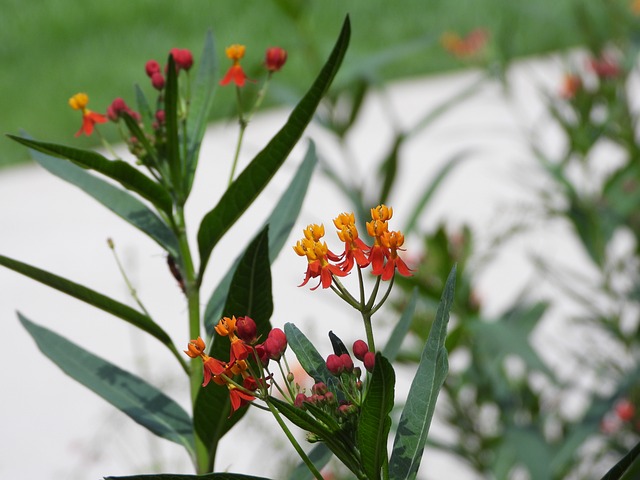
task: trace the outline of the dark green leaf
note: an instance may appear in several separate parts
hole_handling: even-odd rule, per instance
[[[41,351],[68,375],[94,392],[138,423],[156,435],[184,446],[191,456],[195,454],[191,417],[173,400],[141,378],[123,370],[107,361],[94,355],[55,333],[30,321],[18,313],[20,321],[35,341]]]
[[[111,477],[104,477],[105,480],[270,480],[265,477],[258,477],[249,475],[229,473],[208,473],[210,474],[196,475],[170,474],[150,474],[126,476]]]
[[[185,184],[186,196],[190,192],[198,162],[200,148],[213,102],[214,95],[217,85],[217,66],[214,41],[211,31],[206,34],[205,43],[201,56],[198,70],[191,88],[191,96],[187,121],[187,150]]]
[[[337,379],[328,369],[325,361],[314,346],[300,330],[293,323],[286,323],[284,326],[284,331],[287,337],[288,344],[295,354],[302,368],[317,382],[322,382],[326,384],[333,393],[339,394],[338,383]]]
[[[125,111],[121,113],[121,115],[129,130],[130,136],[136,139],[143,147],[146,153],[144,160],[145,162],[149,162],[160,170],[160,164],[155,146],[152,145],[147,136],[135,119]]]
[[[160,209],[170,214],[172,210],[172,199],[166,190],[161,186],[129,164],[120,160],[109,160],[98,153],[66,146],[32,140],[11,135],[7,135],[12,139],[28,147],[52,156],[69,160],[84,168],[92,169],[118,182],[126,188],[138,194]]]
[[[182,188],[183,169],[182,160],[180,154],[180,141],[178,117],[178,104],[179,100],[178,87],[178,74],[176,70],[175,60],[170,53],[168,60],[166,76],[164,109],[165,113],[166,141],[166,158],[169,168],[173,187],[178,198],[183,203],[185,199]]]
[[[398,168],[399,156],[399,151],[406,137],[403,133],[397,133],[390,150],[383,161],[380,166],[379,174],[383,179],[383,183],[376,203],[380,204],[384,204],[387,200],[395,181]]]
[[[314,168],[317,163],[317,159],[314,142],[310,142],[304,159],[290,183],[279,200],[265,224],[269,226],[269,258],[271,262],[275,260],[283,247],[298,217]],[[240,258],[237,258],[233,263],[214,291],[207,304],[204,315],[204,323],[207,333],[212,336],[214,322],[222,316],[223,306],[226,301],[232,277],[237,268]]]
[[[137,107],[143,121],[147,125],[151,125],[155,118],[153,113],[150,107],[147,99],[144,93],[137,83],[134,87],[135,94]]]
[[[357,432],[357,442],[361,457],[362,466],[369,480],[375,480],[381,478],[381,465],[386,464],[387,456],[387,443],[391,422],[389,414],[393,408],[394,402],[395,373],[390,363],[378,352],[375,359],[375,364],[370,383],[367,388],[367,394],[361,408]]]
[[[286,159],[311,120],[322,97],[330,85],[340,66],[348,45],[350,34],[350,25],[348,17],[344,24],[339,38],[329,58],[311,88],[294,109],[285,125],[253,160],[230,186],[215,207],[204,217],[198,232],[198,241],[201,264],[199,274],[201,280],[213,248],[228,230],[257,197]]]
[[[448,363],[447,352],[444,346],[449,315],[453,302],[455,289],[456,267],[454,266],[448,277],[437,312],[436,317],[423,350],[416,374],[411,385],[406,403],[401,415],[389,465],[390,478],[395,480],[410,479],[415,479],[419,468],[430,425],[433,415],[438,394],[448,372]]]
[[[638,443],[613,467],[602,477],[602,480],[628,480],[637,479],[640,472],[640,462],[639,458],[640,454],[640,443]]]
[[[331,331],[329,331],[329,337],[335,354],[339,356],[343,354],[350,355],[348,350],[340,338]]]
[[[84,169],[70,162],[64,162],[50,156],[34,150],[30,150],[31,154],[35,161],[51,173],[81,189],[122,218],[149,236],[168,252],[174,256],[178,256],[178,243],[174,234],[160,218],[142,202],[127,192],[91,174]]]
[[[268,251],[268,227],[265,227],[248,246],[236,270],[231,283],[230,293],[223,311],[223,316],[249,316],[256,322],[258,334],[264,338],[271,329],[270,318],[273,311],[270,266]],[[194,408],[194,420],[198,434],[205,444],[215,447],[220,439],[246,412],[246,408],[238,410],[229,419],[230,403],[227,388],[212,384],[199,391]],[[214,341],[209,354],[213,357],[223,360],[228,360],[230,344],[227,337],[214,336]]]
[[[85,302],[122,319],[150,334],[172,349],[173,345],[169,335],[157,324],[150,318],[128,306],[114,300],[84,286],[73,282],[48,272],[13,259],[0,255],[0,264],[37,281]]]
[[[410,328],[416,306],[419,293],[417,286],[413,290],[408,302],[404,309],[400,319],[393,329],[392,333],[383,350],[383,356],[391,362],[395,360],[400,349],[403,341]]]

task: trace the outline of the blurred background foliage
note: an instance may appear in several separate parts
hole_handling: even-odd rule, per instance
[[[20,128],[45,141],[70,142],[78,126],[78,115],[67,106],[68,98],[79,91],[87,92],[91,99],[90,108],[102,113],[114,98],[120,96],[133,104],[132,78],[148,87],[143,64],[152,57],[163,63],[163,55],[172,47],[192,49],[197,59],[206,30],[213,30],[221,64],[225,61],[223,48],[230,43],[244,43],[247,47],[246,65],[258,67],[267,46],[277,45],[289,50],[289,66],[279,77],[280,90],[272,89],[271,102],[285,102],[296,97],[316,74],[323,52],[328,51],[345,15],[350,14],[353,26],[353,36],[342,78],[356,70],[380,81],[440,72],[457,68],[463,65],[440,47],[439,37],[446,29],[464,34],[479,26],[490,30],[502,44],[505,55],[516,57],[560,49],[581,43],[574,3],[545,0],[524,3],[505,0],[405,0],[399,4],[382,0],[302,2],[291,0],[241,2],[230,0],[186,0],[179,2],[160,0],[93,2],[74,2],[70,0],[53,0],[43,3],[3,0],[0,20],[0,60],[4,66],[0,81],[1,112],[0,127],[2,133],[18,133]],[[27,152],[9,140],[0,142],[0,167],[27,160]],[[233,112],[233,105],[218,98],[212,120],[226,117]],[[90,147],[98,140],[81,138],[80,146]],[[104,130],[110,140],[116,140],[116,132]],[[605,31],[612,25],[604,23],[599,29]]]

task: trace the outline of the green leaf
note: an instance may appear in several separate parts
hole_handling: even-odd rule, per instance
[[[217,65],[214,41],[212,31],[207,31],[204,47],[202,52],[198,70],[191,88],[191,96],[187,121],[187,150],[185,184],[186,196],[190,192],[197,167],[200,149],[212,105],[215,92],[218,85],[217,78]]]
[[[455,289],[456,267],[454,266],[448,277],[437,312],[436,317],[423,350],[416,374],[412,382],[404,409],[403,409],[395,438],[389,466],[390,477],[395,480],[408,479],[415,479],[419,468],[430,425],[433,415],[438,394],[448,372],[448,363],[447,352],[444,346],[449,315],[453,302]]]
[[[496,463],[498,464],[498,468],[503,470],[503,474],[502,478],[505,478],[514,464],[524,465],[529,471],[531,478],[538,479],[543,479],[552,478],[550,465],[552,449],[538,429],[518,427],[510,427],[503,433],[499,447],[495,450]]]
[[[315,144],[311,141],[304,159],[290,183],[279,200],[265,224],[269,226],[269,258],[272,263],[277,257],[284,245],[297,219],[303,203],[313,171],[317,162]],[[222,310],[228,294],[232,278],[241,258],[237,258],[217,286],[207,303],[204,315],[204,325],[209,335],[213,335],[214,322],[222,316]]]
[[[615,465],[602,477],[602,480],[628,480],[637,479],[640,472],[640,462],[639,458],[640,454],[640,443],[638,443]]]
[[[169,167],[171,178],[171,182],[178,198],[184,203],[184,199],[181,181],[183,177],[182,164],[182,160],[180,156],[180,142],[178,116],[178,103],[179,99],[178,88],[178,74],[173,56],[170,54],[168,59],[167,66],[164,106],[165,112],[166,142],[166,159]]]
[[[202,279],[213,248],[235,222],[257,197],[286,159],[311,120],[322,97],[331,83],[339,68],[348,46],[350,34],[350,23],[348,17],[345,21],[339,38],[329,58],[310,89],[294,109],[286,123],[267,145],[250,163],[230,186],[215,207],[205,215],[198,232],[198,240],[200,259],[199,279]]]
[[[391,421],[389,414],[393,407],[394,401],[395,373],[390,363],[378,352],[375,359],[375,364],[370,383],[368,387],[366,397],[362,405],[357,430],[357,442],[361,457],[361,464],[369,480],[381,479],[381,471],[382,465],[387,463],[387,442]]]
[[[377,200],[378,205],[386,203],[389,195],[394,184],[397,173],[399,161],[399,151],[406,137],[403,133],[397,133],[391,148],[389,152],[381,164],[379,170],[379,175],[383,178],[383,182],[380,193]]]
[[[333,456],[333,454],[325,443],[318,443],[308,454],[308,456],[311,461],[319,471],[328,463]],[[290,480],[314,480],[314,476],[304,462],[301,462],[291,473],[288,478]]]
[[[151,109],[148,101],[143,91],[138,84],[134,84],[134,89],[136,100],[137,107],[143,121],[145,125],[151,125],[154,120],[154,115]]]
[[[208,473],[210,474],[196,475],[174,474],[148,474],[127,476],[123,476],[113,477],[115,476],[104,477],[105,480],[270,480],[265,477],[258,477],[244,474],[224,473]]]
[[[404,309],[400,319],[393,329],[392,333],[383,350],[383,356],[391,362],[395,360],[400,350],[403,341],[410,328],[416,306],[419,293],[418,289],[416,286],[413,290],[408,302]]]
[[[195,454],[191,419],[179,404],[141,378],[134,375],[87,351],[59,335],[30,321],[18,313],[20,321],[43,353],[68,375],[97,394],[139,424],[158,436],[184,446],[191,456]]]
[[[95,291],[46,271],[19,261],[0,255],[0,265],[22,274],[37,281],[85,302],[122,319],[150,334],[172,349],[174,348],[170,337],[160,326],[147,316],[125,305]]]
[[[109,160],[98,153],[66,146],[32,140],[12,135],[7,135],[12,139],[30,148],[55,157],[69,160],[84,168],[92,169],[116,181],[129,190],[138,194],[166,213],[171,214],[172,210],[172,200],[168,192],[161,186],[129,164],[120,160]]]
[[[287,342],[289,346],[293,351],[303,369],[317,382],[324,382],[332,392],[339,396],[340,392],[337,379],[328,369],[325,361],[314,346],[302,332],[293,323],[286,323],[284,326],[284,331],[287,337]]]
[[[249,316],[256,322],[258,334],[264,338],[271,329],[270,318],[273,311],[270,266],[268,251],[268,227],[265,227],[248,246],[236,270],[231,284],[230,293],[223,311],[224,316]],[[229,419],[230,405],[228,389],[212,383],[205,388],[201,388],[194,407],[194,422],[198,434],[205,444],[215,447],[220,439],[246,412],[246,408],[238,410]],[[222,360],[228,359],[230,345],[228,337],[215,336],[209,355]]]
[[[70,162],[64,162],[35,150],[30,150],[33,159],[51,173],[79,188],[98,201],[110,210],[146,234],[174,257],[178,257],[178,243],[174,234],[160,218],[142,202],[127,192],[89,173],[84,169]]]

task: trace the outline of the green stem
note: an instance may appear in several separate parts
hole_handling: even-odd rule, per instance
[[[395,272],[389,283],[387,290],[384,295],[380,302],[371,309],[370,314],[371,316],[376,313],[385,302],[390,294],[391,291],[394,283],[395,277]]]
[[[323,477],[301,447],[285,423],[277,410],[270,401],[266,400],[267,406],[294,448],[303,461],[317,480],[324,480]]]
[[[244,134],[248,124],[248,120],[244,116],[242,109],[242,105],[241,92],[239,87],[236,87],[236,97],[238,112],[238,120],[240,128],[231,170],[228,182],[229,187],[232,184],[237,166],[238,161]]]
[[[200,337],[200,320],[199,287],[196,271],[194,267],[186,233],[186,227],[183,208],[178,205],[176,211],[175,217],[176,235],[178,239],[180,254],[180,264],[185,284],[186,295],[188,304],[189,330],[189,338],[194,339]],[[203,367],[200,359],[196,358],[191,360],[190,383],[190,388],[192,407],[195,408],[196,399],[200,390],[203,374]],[[213,462],[206,447],[194,430],[196,457],[195,461],[197,473],[207,473]]]

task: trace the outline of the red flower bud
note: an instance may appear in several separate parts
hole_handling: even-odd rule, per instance
[[[236,332],[237,336],[247,344],[251,344],[255,342],[257,334],[257,327],[255,321],[249,317],[246,316],[237,318],[236,327]]]
[[[367,352],[365,355],[363,360],[365,368],[368,370],[366,371],[372,372],[374,368],[375,362],[375,354],[372,352]]]
[[[271,72],[275,72],[280,70],[286,62],[287,58],[287,51],[279,47],[271,47],[266,50],[265,61],[265,65],[267,69]]]
[[[344,366],[341,357],[334,354],[330,354],[327,358],[326,363],[327,368],[332,374],[337,376],[341,374],[344,370]]]
[[[146,74],[151,78],[155,73],[159,73],[160,71],[160,66],[157,61],[153,60],[150,60],[146,63],[145,68]]]
[[[293,405],[299,408],[304,408],[304,402],[308,401],[308,397],[306,397],[303,393],[299,393],[296,397]]]
[[[173,57],[175,63],[178,70],[182,69],[188,71],[192,67],[193,63],[193,57],[189,49],[182,49],[174,48],[170,50],[170,53]]]
[[[353,371],[354,365],[352,360],[350,356],[346,353],[339,356],[342,363],[345,371],[349,372],[349,373]]]
[[[154,88],[158,90],[162,90],[164,88],[165,82],[164,76],[159,72],[157,72],[152,74],[151,78],[151,82]]]
[[[615,406],[615,412],[618,417],[623,421],[629,421],[633,419],[635,415],[636,410],[634,405],[627,399],[619,400]]]
[[[155,117],[159,124],[164,124],[165,122],[165,111],[163,110],[160,110],[156,111]]]
[[[365,354],[370,351],[369,350],[368,345],[362,340],[356,340],[353,345],[352,349],[355,356],[358,360],[363,361],[364,359]]]
[[[321,395],[325,395],[328,391],[326,384],[322,382],[318,382],[312,386],[312,391],[314,394]]]
[[[279,360],[287,347],[287,341],[285,333],[281,329],[275,328],[269,332],[267,339],[263,344],[267,354],[269,358],[275,360]]]

